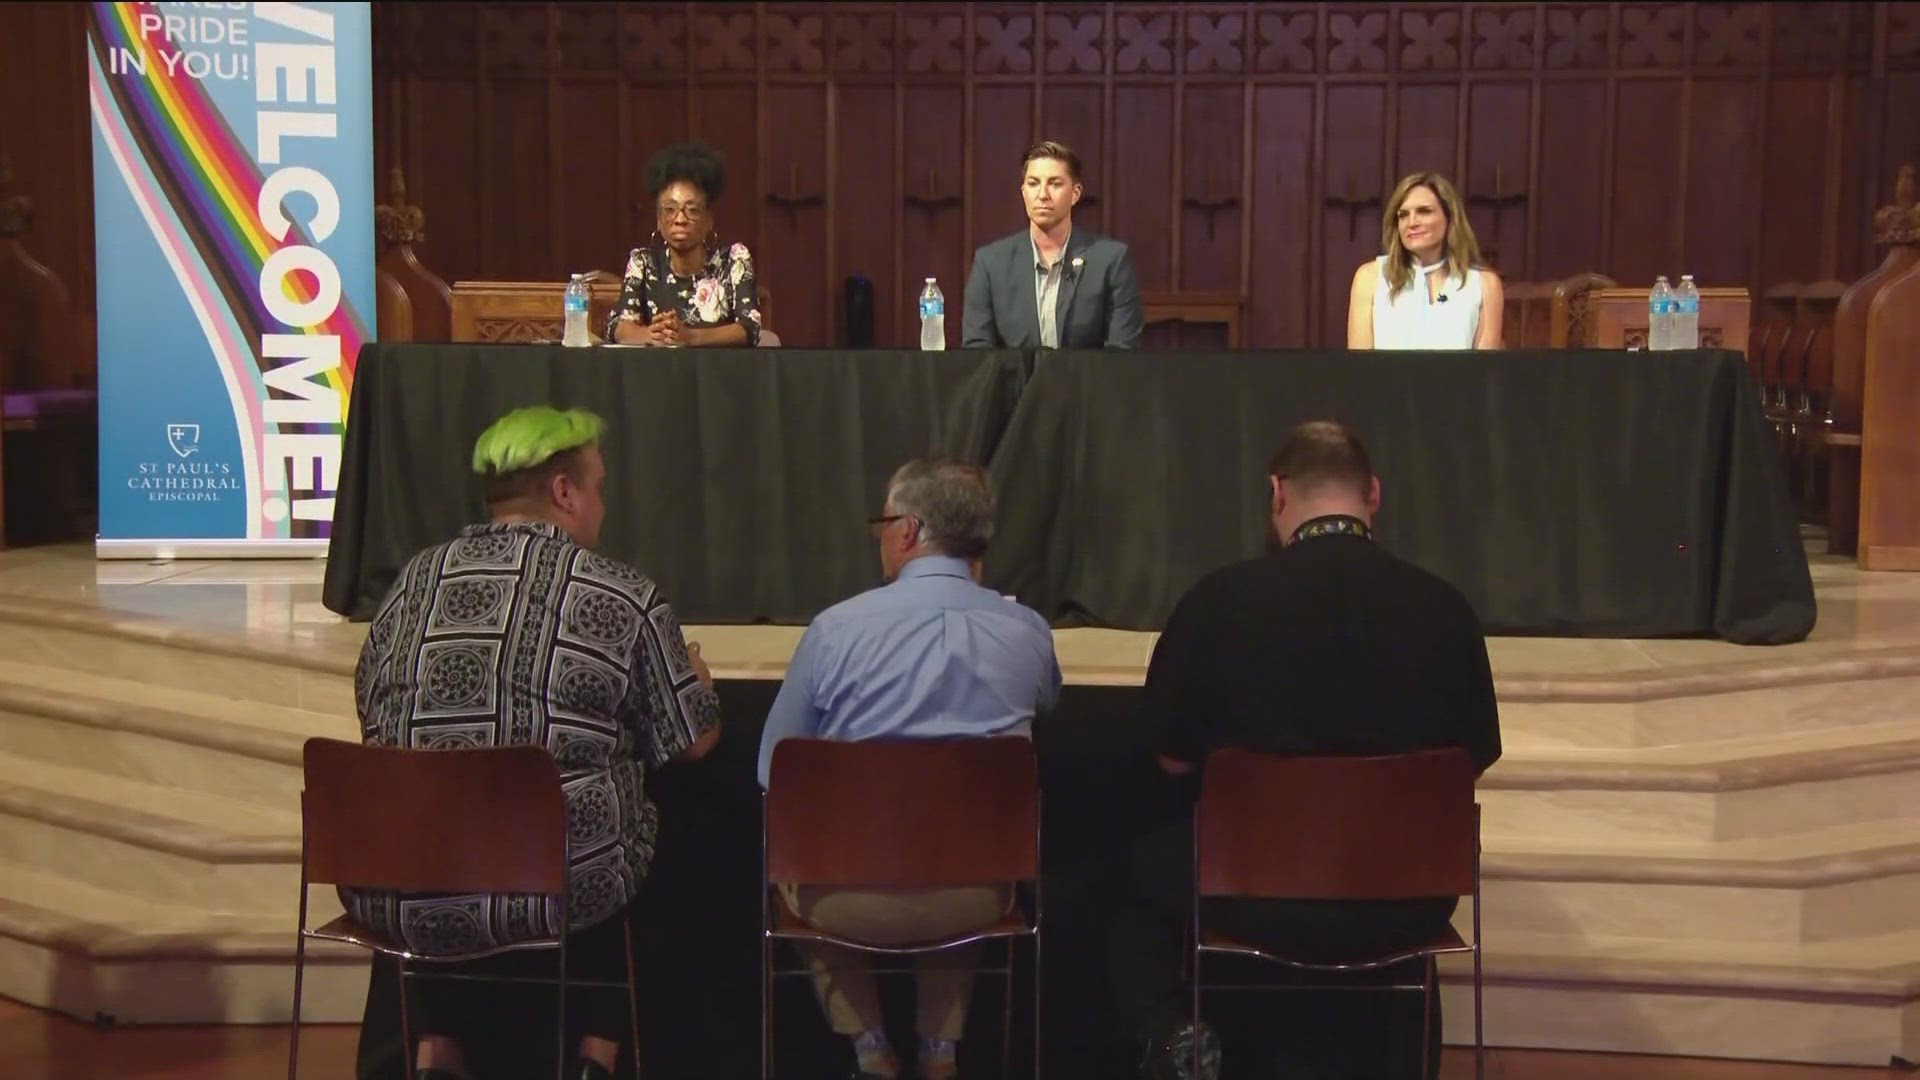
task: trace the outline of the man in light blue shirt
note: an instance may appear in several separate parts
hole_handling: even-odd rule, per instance
[[[871,520],[887,584],[835,605],[816,617],[798,644],[764,730],[758,766],[760,783],[766,786],[774,747],[781,739],[930,739],[1030,735],[1033,718],[1056,703],[1062,682],[1050,629],[1037,613],[977,583],[993,527],[994,498],[986,473],[977,467],[929,460],[908,462],[890,480],[883,516]],[[800,917],[824,929],[882,947],[960,934],[992,923],[1008,910],[1012,897],[1005,889],[977,887],[918,890],[790,890],[785,900]],[[879,1003],[861,953],[811,945],[805,950],[833,1030],[853,1038],[862,1077],[894,1077],[900,1068],[882,1030]],[[919,1075],[930,1080],[951,1078],[977,946],[918,956]]]

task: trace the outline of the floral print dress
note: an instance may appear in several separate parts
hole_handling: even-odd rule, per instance
[[[683,326],[696,329],[737,323],[745,328],[747,346],[757,346],[762,332],[756,280],[749,251],[745,244],[735,243],[729,247],[712,249],[700,272],[690,276],[674,273],[665,247],[661,246],[633,249],[625,271],[622,291],[608,319],[604,337],[611,342],[619,321],[631,321],[646,325],[661,310],[676,310]]]

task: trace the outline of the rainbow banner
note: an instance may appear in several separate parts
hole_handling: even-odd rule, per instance
[[[372,337],[375,276],[370,11],[366,3],[94,3],[91,7],[88,66],[94,152],[100,405],[100,556],[107,557],[322,554],[330,528],[352,373],[360,346]]]

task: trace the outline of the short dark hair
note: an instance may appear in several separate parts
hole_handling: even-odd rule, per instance
[[[1058,160],[1066,166],[1070,177],[1076,182],[1081,181],[1081,163],[1077,154],[1064,143],[1053,140],[1042,140],[1031,145],[1026,151],[1021,163],[1023,173],[1027,164],[1036,159],[1049,159]]]
[[[1364,497],[1369,491],[1375,475],[1365,445],[1357,434],[1339,422],[1323,420],[1303,423],[1293,428],[1270,460],[1269,475],[1273,478],[1308,487],[1327,485],[1351,485]]]
[[[689,142],[667,147],[654,153],[645,166],[644,178],[649,198],[656,200],[664,189],[675,182],[687,182],[699,190],[709,202],[718,200],[725,186],[725,162],[721,153],[702,143]]]

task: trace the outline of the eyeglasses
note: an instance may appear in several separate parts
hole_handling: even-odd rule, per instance
[[[895,522],[907,519],[912,515],[896,514],[870,518],[867,522],[870,533],[878,540],[885,527]]]
[[[705,215],[706,209],[704,205],[698,204],[660,204],[657,209],[661,219],[670,220],[683,214],[690,220],[697,220]]]

